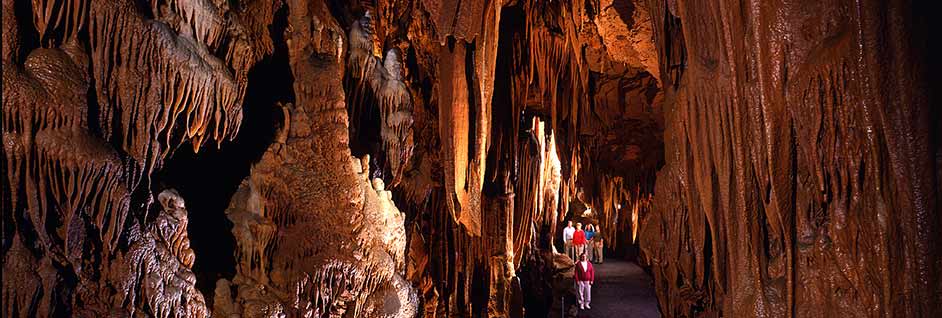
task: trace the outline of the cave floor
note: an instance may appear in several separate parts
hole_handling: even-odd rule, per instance
[[[592,303],[592,309],[584,310],[579,313],[577,317],[616,317],[637,318],[660,317],[655,293],[651,277],[647,274],[635,263],[628,261],[616,259],[608,259],[602,264],[595,264],[596,276],[596,281],[593,286]]]

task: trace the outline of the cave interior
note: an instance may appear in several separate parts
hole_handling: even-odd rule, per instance
[[[563,249],[562,232],[568,221],[597,224],[607,258],[630,260],[643,268],[663,317],[939,317],[942,309],[942,112],[938,106],[937,21],[926,16],[932,5],[917,1],[457,0],[2,0],[2,254],[2,316],[7,317],[578,317],[573,286],[574,262]]]

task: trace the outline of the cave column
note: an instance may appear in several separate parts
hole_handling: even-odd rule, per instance
[[[510,309],[511,283],[515,275],[513,260],[513,222],[514,200],[515,196],[508,170],[501,164],[500,174],[502,181],[499,186],[500,190],[492,197],[486,197],[486,202],[484,222],[485,239],[484,244],[489,267],[489,287],[488,308],[487,312],[489,317],[507,317]]]

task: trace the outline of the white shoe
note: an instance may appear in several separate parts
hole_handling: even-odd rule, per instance
[[[586,304],[588,305],[585,305],[586,309],[591,309],[590,305]]]
[[[580,305],[580,310],[585,310],[586,309],[584,305]]]

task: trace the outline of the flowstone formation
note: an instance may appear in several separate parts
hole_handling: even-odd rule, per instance
[[[640,261],[652,271],[662,314],[669,317],[716,316],[936,316],[942,314],[942,251],[932,243],[942,239],[940,117],[930,100],[926,21],[910,1],[828,1],[820,2],[604,0],[574,1],[514,0],[269,0],[3,0],[2,229],[3,317],[62,316],[267,317],[540,317],[575,311],[571,297],[572,260],[559,252],[561,231],[568,220],[599,223],[608,251],[620,256],[640,252]]]
[[[288,52],[294,79],[296,102],[283,105],[284,125],[277,134],[276,140],[240,187],[227,211],[238,246],[238,270],[232,283],[238,292],[234,300],[221,293],[216,298],[216,313],[223,316],[234,315],[253,317],[339,317],[348,312],[355,317],[413,317],[417,304],[416,294],[403,278],[406,240],[402,215],[393,202],[381,179],[369,180],[369,156],[357,160],[350,154],[347,115],[340,81],[342,57],[335,53],[342,51],[342,30],[331,25],[329,19],[308,21],[309,17],[324,13],[325,7],[304,8],[301,1],[290,2],[289,24],[293,27],[288,34]],[[219,280],[216,289],[223,291],[230,289],[228,280]]]
[[[133,227],[129,230],[130,235],[142,237],[129,245],[127,253],[120,253],[116,258],[110,272],[125,275],[144,275],[138,279],[123,276],[116,288],[120,294],[113,300],[137,305],[130,310],[131,315],[140,314],[159,317],[183,316],[188,317],[206,317],[209,313],[202,295],[195,287],[196,275],[191,271],[195,258],[195,253],[190,247],[190,241],[187,235],[187,212],[184,201],[175,190],[165,190],[158,195],[158,201],[161,207],[154,221],[145,228]],[[93,313],[80,310],[74,314],[81,315],[92,315]],[[121,313],[114,311],[108,314],[116,315]]]
[[[661,311],[670,316],[842,317],[928,317],[942,314],[942,251],[937,243],[942,227],[939,198],[940,180],[939,114],[928,100],[925,17],[917,16],[918,6],[907,1],[852,1],[753,3],[730,1],[649,1],[657,37],[667,104],[673,105],[665,127],[665,168],[658,172],[653,211],[642,221],[641,246],[654,272]]]
[[[209,312],[194,285],[193,252],[189,250],[182,199],[171,192],[157,195],[150,176],[176,148],[185,143],[198,150],[208,141],[219,143],[235,137],[241,120],[242,100],[248,68],[271,49],[271,41],[263,31],[273,18],[273,5],[262,2],[243,2],[238,8],[201,1],[151,2],[79,0],[34,2],[3,0],[3,174],[3,314],[10,317],[143,315],[148,316],[207,316]]]

